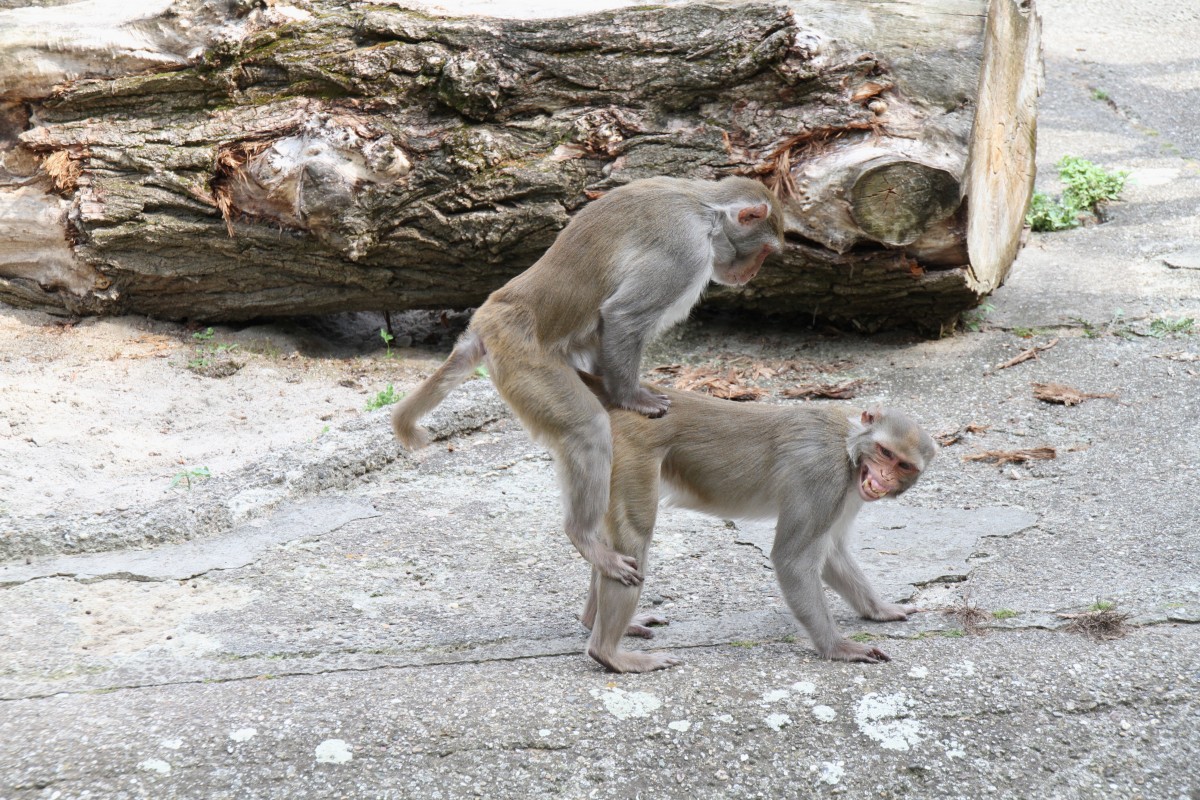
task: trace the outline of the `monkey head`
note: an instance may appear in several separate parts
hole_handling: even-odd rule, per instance
[[[721,209],[719,229],[714,237],[714,269],[713,280],[722,285],[742,286],[755,277],[768,256],[783,251],[784,215],[781,203],[761,184],[746,178],[727,178],[717,186],[725,189],[736,188],[739,194],[735,200]]]
[[[889,496],[896,497],[914,485],[938,450],[932,438],[911,419],[898,411],[875,407],[862,412],[858,420],[852,419],[851,431],[847,441],[848,451],[857,474],[856,483],[860,497],[868,502]]]

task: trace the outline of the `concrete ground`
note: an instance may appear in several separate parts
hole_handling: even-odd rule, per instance
[[[653,640],[629,645],[674,651],[685,665],[648,675],[608,675],[582,653],[586,636],[578,621],[588,573],[561,532],[551,462],[509,418],[485,381],[468,383],[432,421],[446,439],[410,458],[386,436],[386,411],[296,420],[288,391],[346,359],[305,355],[312,336],[281,326],[272,335],[299,348],[271,362],[272,394],[250,393],[247,409],[312,432],[268,445],[250,429],[230,440],[242,460],[191,487],[122,490],[119,508],[69,491],[50,475],[38,517],[22,517],[29,495],[11,492],[0,514],[9,529],[0,570],[0,798],[602,798],[793,797],[1200,798],[1200,372],[1200,12],[1186,2],[1043,0],[1047,81],[1039,118],[1039,186],[1054,190],[1054,163],[1066,153],[1132,172],[1133,180],[1103,225],[1032,236],[1007,282],[959,335],[933,342],[896,334],[865,338],[786,330],[737,330],[713,320],[674,331],[649,354],[647,364],[803,363],[815,375],[866,380],[857,402],[885,401],[907,409],[935,434],[979,427],[943,449],[920,484],[899,503],[877,504],[861,520],[858,548],[867,571],[890,599],[911,598],[930,609],[905,623],[867,623],[831,594],[837,624],[893,656],[882,666],[822,662],[785,609],[769,565],[769,529],[668,509],[661,514],[643,603],[671,619]],[[1129,618],[1110,640],[1075,633],[1071,624],[1099,603]],[[445,352],[405,350],[384,365],[406,389]],[[1052,446],[1056,459],[1001,466],[962,459],[972,452]],[[1034,400],[1030,382],[1056,383],[1107,396],[1064,407]],[[145,380],[171,380],[167,361],[127,363]],[[4,311],[9,330],[39,332],[47,320]],[[1032,361],[996,369],[1024,349],[1057,341]],[[113,548],[159,536],[165,543],[145,553]],[[788,375],[763,382],[778,393]]]

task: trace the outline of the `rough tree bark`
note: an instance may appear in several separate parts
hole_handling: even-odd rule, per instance
[[[843,0],[637,6],[557,19],[442,17],[380,5],[311,0],[301,7],[173,0],[136,4],[107,0],[4,10],[0,0],[0,301],[75,314],[135,312],[168,319],[240,320],[263,315],[472,306],[538,257],[576,208],[613,185],[655,174],[708,177],[737,173],[758,176],[788,200],[787,252],[745,289],[713,291],[709,304],[818,318],[871,329],[905,322],[936,329],[1000,284],[1015,254],[1032,182],[1035,105],[1040,79],[1039,22],[1025,0],[897,0],[867,5]]]

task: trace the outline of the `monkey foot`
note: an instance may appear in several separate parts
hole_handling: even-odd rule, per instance
[[[885,604],[871,614],[867,615],[867,618],[877,621],[903,621],[907,620],[910,614],[918,613],[927,610],[917,606],[908,604],[903,605],[897,604]]]
[[[664,669],[683,664],[682,660],[668,654],[635,652],[618,650],[612,653],[602,653],[598,650],[589,648],[589,655],[609,670],[618,673],[639,673]]]
[[[637,394],[629,401],[619,404],[619,407],[634,411],[651,418],[659,418],[666,414],[670,405],[670,398],[666,395],[653,392],[644,387],[639,387]]]
[[[626,635],[639,637],[649,639],[654,637],[654,631],[648,626],[661,626],[669,624],[667,619],[658,615],[649,613],[636,615],[627,628]]]
[[[824,656],[830,660],[863,663],[877,663],[891,661],[890,657],[878,648],[869,646],[848,640],[843,640],[836,645]]]

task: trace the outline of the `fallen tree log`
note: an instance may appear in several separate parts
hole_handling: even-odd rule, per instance
[[[823,319],[868,329],[906,323],[937,329],[1000,284],[1016,254],[1033,177],[1034,115],[1040,76],[1038,18],[1022,0],[914,0],[874,6],[840,2],[638,5],[559,19],[500,19],[313,0],[301,8],[162,0],[133,9],[112,0],[0,11],[0,301],[70,314],[139,313],[171,319],[240,320],[267,315],[472,306],[537,258],[577,208],[612,186],[657,173],[705,178],[735,173],[757,176],[788,201],[788,248],[748,288],[713,290],[709,305]]]

